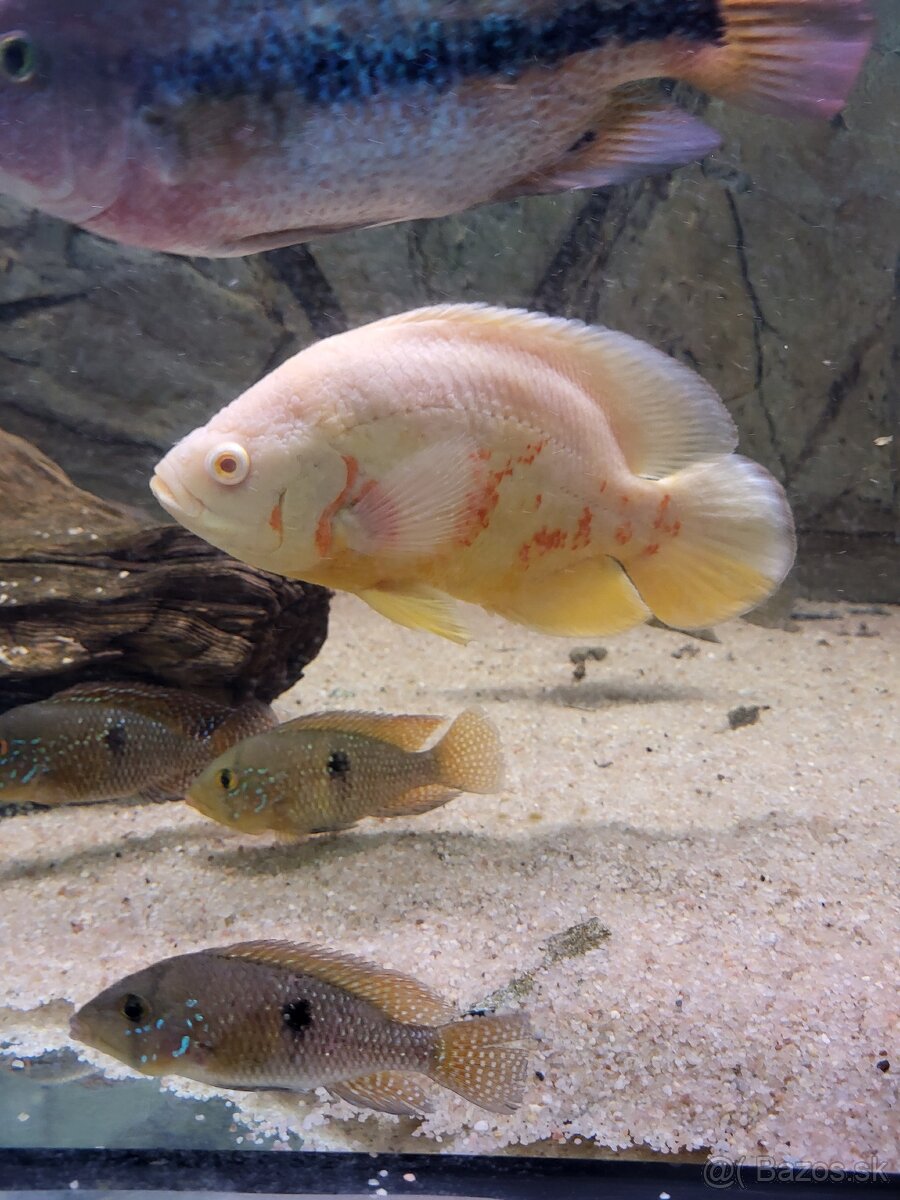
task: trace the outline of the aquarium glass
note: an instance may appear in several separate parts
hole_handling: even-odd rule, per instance
[[[330,4],[203,0],[0,1],[0,1151],[345,1152],[693,1164],[712,1187],[785,1166],[870,1175],[900,1170],[897,1098],[900,574],[898,487],[900,184],[900,10],[894,0],[337,0]],[[390,1190],[375,1168],[354,1190],[379,1196]]]

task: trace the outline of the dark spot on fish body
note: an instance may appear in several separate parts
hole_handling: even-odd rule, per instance
[[[285,1004],[282,1008],[282,1016],[285,1024],[291,1032],[301,1037],[312,1024],[312,1015],[311,1006],[308,1000],[304,998],[299,998]]]
[[[346,751],[342,750],[336,750],[329,754],[326,764],[326,767],[329,777],[333,779],[347,779],[351,767],[350,758]]]
[[[127,725],[124,717],[120,717],[109,726],[104,735],[104,741],[114,757],[120,757],[126,750],[128,743]]]
[[[720,43],[725,31],[717,0],[584,0],[530,19],[509,14],[491,14],[468,20],[421,20],[394,26],[387,37],[376,31],[350,36],[338,25],[313,25],[298,33],[278,27],[275,17],[263,35],[240,42],[219,43],[204,49],[186,49],[164,59],[133,52],[119,63],[118,74],[124,80],[142,79],[137,105],[153,107],[159,96],[226,100],[252,95],[269,104],[279,92],[291,92],[310,105],[364,102],[392,90],[426,87],[441,94],[467,80],[500,75],[513,80],[534,67],[551,68],[573,55],[601,49],[609,44],[626,45],[675,37],[692,42]]]

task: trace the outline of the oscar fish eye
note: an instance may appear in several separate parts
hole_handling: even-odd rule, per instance
[[[210,452],[206,461],[206,467],[209,474],[218,482],[228,485],[240,484],[249,475],[250,465],[250,458],[244,447],[236,443],[223,443]]]
[[[25,83],[32,79],[36,71],[36,54],[34,44],[24,32],[15,31],[0,37],[0,73],[12,83]]]
[[[148,1014],[149,1010],[144,1000],[140,996],[130,993],[124,996],[120,1005],[120,1010],[123,1016],[129,1021],[136,1024],[143,1023]]]

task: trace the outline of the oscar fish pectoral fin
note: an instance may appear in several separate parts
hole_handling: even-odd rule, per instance
[[[458,605],[449,595],[429,586],[414,584],[393,586],[386,584],[374,589],[364,589],[358,593],[359,597],[377,612],[398,624],[413,629],[422,629],[461,644],[466,644],[470,639],[469,631],[459,614]]]
[[[673,105],[659,103],[658,92],[650,98],[646,89],[626,88],[614,94],[595,130],[588,131],[557,163],[506,188],[492,199],[500,200],[531,194],[547,194],[624,184],[654,173],[665,172],[704,158],[721,144],[720,136],[702,121]]]
[[[620,565],[612,558],[604,556],[585,560],[573,566],[536,579],[526,578],[514,600],[499,610],[508,619],[540,631],[560,636],[580,637],[609,635],[627,630],[643,622],[652,614]]]

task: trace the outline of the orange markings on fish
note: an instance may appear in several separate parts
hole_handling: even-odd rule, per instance
[[[489,474],[480,501],[474,509],[474,527],[458,540],[459,545],[465,547],[470,546],[481,532],[489,527],[491,517],[500,500],[499,488],[504,478],[511,477],[513,473],[512,460],[507,460],[506,466]],[[490,451],[478,453],[478,459],[485,459],[490,457]]]
[[[614,535],[615,541],[620,545],[625,545],[632,539],[633,533],[632,527],[630,522],[626,522],[615,529]]]
[[[535,497],[534,504],[535,506],[534,511],[539,510],[541,506],[543,497],[542,498],[542,493],[537,493]]]
[[[593,517],[593,513],[589,506],[585,506],[578,521],[576,531],[571,544],[571,548],[575,550],[583,548],[589,545],[591,541],[591,529]]]
[[[344,487],[334,500],[327,505],[321,514],[318,521],[315,534],[315,548],[322,557],[327,557],[330,552],[333,541],[332,521],[335,515],[347,499],[357,479],[359,468],[357,458],[344,454],[343,459],[347,473]]]
[[[565,548],[568,538],[568,533],[558,528],[551,530],[545,525],[533,535],[531,539],[520,547],[519,554],[520,560],[525,566],[529,565],[532,547],[536,549],[540,558],[551,551]]]
[[[286,491],[282,491],[276,504],[273,508],[268,519],[268,524],[279,537],[283,537],[283,504]]]
[[[681,528],[681,522],[678,520],[671,522],[666,521],[666,514],[670,504],[671,498],[667,492],[659,502],[657,514],[653,524],[654,528],[673,537],[677,536]]]
[[[646,556],[651,556],[659,552],[659,543],[651,543],[646,546],[642,552]]]
[[[524,465],[532,465],[537,457],[541,452],[544,445],[544,441],[539,441],[532,444],[530,443],[526,446],[525,453],[517,458],[518,463]]]

